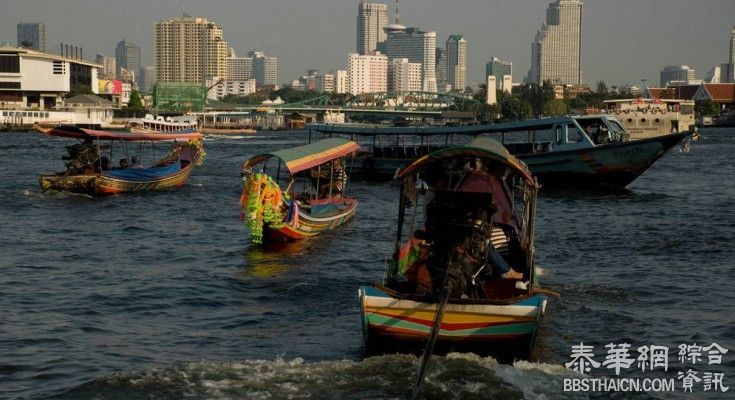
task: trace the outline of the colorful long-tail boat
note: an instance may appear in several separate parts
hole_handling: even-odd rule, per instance
[[[161,133],[139,134],[84,129],[74,126],[60,126],[53,128],[44,128],[36,125],[36,130],[50,136],[77,139],[82,142],[67,147],[69,155],[61,158],[67,161],[65,171],[54,174],[44,175],[39,178],[41,188],[45,191],[50,190],[67,191],[96,196],[102,196],[115,194],[167,190],[184,185],[196,165],[200,165],[204,157],[201,134],[195,132],[187,133]],[[162,143],[168,148],[162,158],[156,160],[146,167],[136,159],[149,151],[155,152],[154,143]],[[139,143],[132,150],[141,150],[144,142],[147,150],[128,159],[131,149],[127,145],[131,143]],[[119,165],[113,166],[112,159],[115,154],[115,146],[121,159]]]
[[[360,149],[356,143],[342,138],[330,138],[302,146],[254,156],[242,164],[241,169],[244,185],[240,201],[242,212],[242,218],[250,230],[252,241],[256,243],[267,241],[288,241],[312,237],[341,225],[353,218],[357,209],[357,199],[346,196],[346,188],[348,181],[345,158],[354,154]]]
[[[539,288],[534,262],[534,221],[538,184],[524,163],[513,156],[499,143],[489,138],[478,138],[465,146],[445,148],[421,157],[398,172],[395,179],[400,186],[397,229],[393,254],[387,265],[383,283],[359,287],[363,329],[368,352],[418,350],[426,343],[436,319],[441,290],[448,290],[449,296],[438,326],[437,349],[443,351],[456,350],[487,354],[511,352],[513,357],[527,357],[532,350],[549,292]]]

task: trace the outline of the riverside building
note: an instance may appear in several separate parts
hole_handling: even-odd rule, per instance
[[[422,67],[422,90],[428,92],[437,92],[436,67],[436,32],[426,32],[422,31],[417,28],[408,28],[392,25],[386,28],[387,37],[385,45],[386,54],[389,59],[406,58],[412,63],[420,63]]]
[[[372,54],[362,55],[353,53],[348,55],[348,92],[354,95],[365,93],[381,93],[387,91],[387,75],[388,57],[378,52],[373,52]]]

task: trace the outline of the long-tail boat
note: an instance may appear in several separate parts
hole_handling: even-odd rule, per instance
[[[421,157],[398,172],[395,180],[400,186],[397,227],[393,254],[387,264],[383,283],[359,287],[363,331],[368,351],[415,351],[425,344],[438,318],[437,351],[469,351],[481,354],[502,354],[509,350],[514,357],[527,357],[532,349],[549,292],[540,288],[534,266],[534,222],[538,184],[524,163],[513,156],[498,142],[489,138],[477,138],[465,146],[445,148]],[[447,300],[444,307],[440,299],[443,290]]]
[[[240,200],[243,221],[250,228],[251,238],[254,243],[262,243],[263,239],[270,241],[287,241],[312,237],[343,224],[355,215],[357,208],[357,199],[346,196],[346,188],[348,179],[345,159],[360,150],[357,143],[341,138],[330,138],[305,145],[254,156],[241,165],[241,174],[245,185]]]
[[[50,136],[77,139],[81,142],[67,147],[69,155],[61,158],[67,161],[65,171],[40,177],[40,185],[43,190],[67,191],[98,196],[126,193],[168,190],[185,184],[194,167],[203,161],[204,153],[200,133],[162,133],[140,134],[83,129],[75,126],[62,126],[51,128],[36,126],[36,130]],[[154,161],[147,167],[137,161],[147,154],[156,153],[155,142],[161,148],[161,143],[168,149],[159,151],[162,157]],[[121,157],[119,165],[113,165],[112,161],[115,156]],[[140,152],[130,157],[133,151]]]
[[[632,182],[670,149],[692,135],[694,131],[679,132],[640,140],[631,140],[630,135],[614,117],[603,115],[589,116],[574,116],[484,125],[454,126],[383,127],[342,124],[311,124],[306,127],[311,132],[367,138],[371,140],[370,150],[355,160],[355,177],[378,180],[390,180],[400,166],[437,149],[464,144],[476,137],[489,136],[497,139],[514,155],[526,163],[542,185],[566,188],[600,186],[623,188]]]

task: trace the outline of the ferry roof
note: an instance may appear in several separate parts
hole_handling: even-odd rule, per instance
[[[115,132],[85,129],[72,125],[60,126],[43,131],[44,134],[52,136],[80,139],[114,140],[131,141],[155,141],[178,140],[192,140],[201,141],[202,135],[196,132],[186,133],[151,133],[139,134],[120,132]]]
[[[309,144],[288,149],[279,150],[271,153],[266,153],[254,156],[242,164],[242,168],[246,168],[251,167],[272,157],[280,158],[286,165],[286,167],[292,175],[298,172],[306,170],[336,159],[355,153],[360,149],[358,144],[347,139],[335,137],[322,140]]]
[[[414,135],[418,136],[449,135],[457,134],[474,136],[485,133],[496,133],[522,131],[531,130],[529,131],[552,129],[555,124],[564,124],[572,122],[581,117],[558,117],[556,118],[546,118],[527,121],[520,121],[494,124],[459,126],[427,126],[405,127],[390,127],[374,125],[339,124],[308,124],[306,128],[317,132],[343,134],[350,134],[366,136],[385,135]]]
[[[435,151],[416,160],[399,171],[395,179],[400,179],[413,174],[421,170],[430,164],[436,161],[457,157],[473,156],[492,160],[509,167],[533,186],[537,186],[535,179],[531,174],[525,163],[510,154],[504,146],[494,139],[486,137],[480,137],[475,139],[467,145],[442,149]]]

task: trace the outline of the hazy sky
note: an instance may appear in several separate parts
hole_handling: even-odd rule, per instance
[[[735,0],[585,0],[583,12],[583,77],[588,84],[604,79],[608,84],[639,83],[642,78],[658,85],[658,72],[665,65],[686,64],[696,69],[698,78],[703,78],[715,63],[727,62],[730,32],[735,24]],[[223,28],[225,40],[241,55],[252,49],[262,49],[279,58],[279,82],[289,82],[313,68],[323,71],[346,67],[347,53],[355,51],[355,23],[358,0],[184,0],[187,14],[209,18]],[[114,57],[115,44],[123,38],[141,45],[144,66],[152,64],[152,30],[158,20],[181,15],[181,0],[0,0],[0,42],[16,42],[16,23],[21,22],[42,22],[46,24],[49,51],[57,53],[60,42],[83,46],[86,59],[99,53]],[[468,40],[468,83],[482,83],[485,63],[492,55],[513,62],[513,81],[521,81],[530,66],[530,46],[535,34],[544,20],[548,0],[403,0],[401,6],[401,24],[437,31],[437,43],[443,47],[448,35],[458,33]],[[389,5],[392,19],[394,1],[386,1]]]

